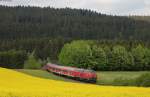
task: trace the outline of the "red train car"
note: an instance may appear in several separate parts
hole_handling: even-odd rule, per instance
[[[50,72],[60,75],[70,77],[75,79],[82,80],[89,82],[91,82],[95,83],[97,79],[97,76],[95,71],[91,70],[81,69],[72,67],[62,66],[54,64],[49,63],[47,64],[42,68]]]

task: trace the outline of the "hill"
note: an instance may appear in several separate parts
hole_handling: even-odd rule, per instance
[[[150,22],[150,16],[132,16],[130,17],[136,20],[140,20],[143,21]]]
[[[0,6],[0,13],[1,11],[0,20],[0,38],[1,40],[6,39],[15,39],[38,38],[47,37],[51,38],[62,37],[65,39],[99,39],[97,40],[106,39],[110,40],[113,39],[122,39],[126,40],[130,39],[139,40],[149,40],[150,35],[149,30],[150,32],[150,23],[145,21],[135,20],[131,18],[127,17],[117,16],[112,16],[98,13],[93,11],[80,9],[69,9],[71,8],[57,9],[48,7],[44,8],[34,7],[10,7]]]
[[[0,6],[0,13],[1,11],[0,20],[0,66],[10,68],[23,68],[23,64],[27,59],[27,54],[34,52],[37,59],[43,64],[47,63],[47,59],[54,63],[58,63],[58,57],[61,50],[65,43],[69,43],[74,40],[94,40],[100,46],[108,46],[111,48],[116,45],[122,45],[126,47],[126,49],[130,50],[140,44],[146,47],[150,47],[150,32],[149,34],[150,28],[150,22],[141,20],[141,17],[138,19],[122,16],[115,16],[107,15],[84,9],[80,9],[62,8],[63,9],[47,7],[43,8],[37,7],[26,7],[20,6],[14,7]]]
[[[150,95],[149,96],[150,89],[148,88],[127,87],[120,87],[104,86],[100,86],[88,84],[73,83],[67,82],[58,81],[54,80],[50,80],[42,79],[30,76],[10,70],[6,69],[0,68],[0,77],[1,75],[0,82],[0,96],[3,97],[67,97],[65,96],[72,97],[100,97],[98,96],[107,97],[117,97],[115,96],[124,97],[136,97],[140,95],[142,97],[149,97]]]

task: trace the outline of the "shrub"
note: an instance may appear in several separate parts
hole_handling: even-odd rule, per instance
[[[142,75],[135,79],[135,82],[137,86],[150,87],[150,73],[146,73]]]
[[[42,65],[40,64],[39,60],[36,59],[34,55],[34,53],[33,53],[29,55],[27,60],[24,65],[24,69],[40,69]]]

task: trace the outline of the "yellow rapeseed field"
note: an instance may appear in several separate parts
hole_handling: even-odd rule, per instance
[[[58,81],[52,80],[42,79],[26,75],[15,71],[2,68],[0,68],[0,97],[150,97],[150,88],[146,88],[130,87],[121,87],[105,86],[101,86],[88,84],[74,83]]]

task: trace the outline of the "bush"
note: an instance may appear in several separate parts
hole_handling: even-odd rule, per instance
[[[136,78],[135,83],[137,86],[150,87],[150,73],[146,73],[140,76],[141,77]]]
[[[40,69],[42,66],[39,61],[39,60],[36,59],[34,55],[34,53],[33,53],[28,56],[28,60],[26,61],[24,65],[24,69]]]

